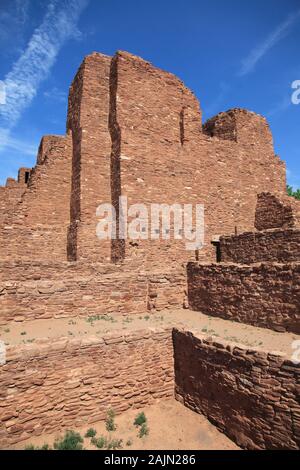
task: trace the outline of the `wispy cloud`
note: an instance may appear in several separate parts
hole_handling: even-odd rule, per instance
[[[11,137],[11,131],[18,121],[35,96],[41,84],[47,77],[52,67],[61,48],[68,39],[73,38],[78,39],[80,33],[77,28],[76,24],[82,11],[88,4],[89,0],[51,0],[48,4],[46,12],[41,24],[33,33],[26,48],[19,58],[13,65],[10,71],[4,79],[6,98],[6,103],[0,106],[0,151],[5,157],[8,153],[19,150],[24,155],[30,156],[36,154],[37,150],[37,146]],[[20,10],[20,16],[25,22],[27,9]],[[21,9],[21,2],[16,2],[18,3]]]
[[[54,101],[62,103],[66,103],[67,99],[67,93],[62,90],[60,90],[56,87],[51,88],[53,89],[48,90],[43,93],[43,96],[48,100]]]
[[[279,42],[288,35],[292,28],[295,24],[300,18],[300,10],[297,10],[288,16],[285,21],[279,24],[263,42],[255,47],[246,58],[242,61],[240,70],[238,74],[240,76],[244,76],[250,73],[254,69],[256,65],[268,52],[272,48]]]
[[[62,2],[57,0],[52,0],[48,5],[46,13],[41,25],[35,30],[30,40],[26,49],[19,59],[14,63],[12,68],[5,78],[4,82],[6,87],[6,104],[0,107],[0,123],[2,127],[11,129],[17,123],[23,112],[29,105],[36,94],[39,87],[42,82],[48,75],[63,44],[70,38],[79,36],[76,24],[81,13],[87,4],[89,0],[67,0]]]
[[[280,114],[287,110],[290,106],[292,106],[291,100],[291,96],[289,95],[287,96],[286,96],[280,101],[271,109],[266,113],[266,117],[270,118]]]
[[[16,42],[18,42],[22,36],[22,29],[28,19],[29,6],[29,0],[11,0],[8,4],[8,2],[3,3],[0,7],[0,38],[2,49],[6,44],[6,40],[12,37],[14,38],[14,41],[10,48],[16,46]]]
[[[230,92],[231,88],[229,84],[225,82],[220,82],[219,89],[220,90],[213,101],[205,108],[205,113],[208,117],[209,116],[213,115],[215,112],[219,111],[221,105],[222,105],[225,98],[229,92]]]
[[[26,140],[17,139],[10,136],[8,132],[2,131],[0,128],[0,138],[4,146],[6,151],[13,152],[17,152],[21,154],[19,155],[26,156],[36,156],[38,147],[38,142],[30,142]]]

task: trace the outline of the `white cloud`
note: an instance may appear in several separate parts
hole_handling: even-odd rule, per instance
[[[294,25],[300,17],[300,10],[297,10],[288,16],[286,20],[279,24],[271,34],[260,44],[255,47],[246,58],[242,61],[241,68],[238,74],[240,76],[244,76],[250,73],[254,69],[256,65],[268,52],[272,48],[280,41],[285,37],[286,37]]]
[[[13,65],[11,70],[6,76],[4,81],[6,88],[6,104],[0,108],[0,123],[5,129],[10,129],[17,123],[23,112],[29,105],[36,94],[41,83],[48,75],[63,44],[72,37],[78,37],[78,30],[75,26],[82,11],[86,6],[89,0],[66,0],[62,2],[57,0],[52,0],[48,5],[46,13],[41,24],[34,32],[24,52]]]
[[[37,143],[25,141],[13,138],[8,135],[10,134],[6,135],[6,136],[2,134],[1,136],[3,140],[4,146],[6,151],[11,151],[20,153],[20,155],[25,156],[35,156],[37,155],[38,145]],[[1,150],[1,146],[0,144],[0,148]]]
[[[6,2],[0,5],[0,30],[1,52],[3,54],[8,53],[15,50],[20,42],[22,42],[23,36],[23,28],[27,21],[29,17],[29,9],[30,5],[29,0],[10,0],[10,2]]]
[[[270,117],[274,117],[274,116],[282,113],[288,109],[292,105],[290,96],[286,96],[271,109],[266,113],[266,116],[270,118]]]
[[[61,102],[62,103],[66,103],[67,99],[67,93],[63,91],[58,89],[57,87],[53,87],[53,88],[44,92],[43,95],[46,99],[53,101]]]

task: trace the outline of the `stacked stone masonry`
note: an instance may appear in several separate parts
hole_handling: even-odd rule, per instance
[[[299,401],[300,393],[300,366],[275,353],[250,350],[243,346],[233,346],[207,340],[197,334],[196,336],[189,332],[174,330],[173,335],[175,362],[175,392],[177,399],[196,412],[202,413],[223,432],[240,446],[245,449],[300,449],[300,405]]]
[[[288,331],[300,334],[300,262],[284,264],[276,263],[271,264],[265,263],[250,266],[229,264],[202,264],[190,262],[187,269],[188,281],[188,295],[189,307],[193,310],[198,310],[205,314],[235,321],[272,329],[278,331]]]
[[[246,346],[234,345],[218,338],[218,342],[198,334],[165,328],[142,330],[124,334],[116,332],[107,336],[78,339],[61,338],[54,341],[42,340],[38,343],[7,347],[7,364],[0,366],[0,447],[3,448],[31,437],[83,426],[104,419],[109,408],[113,408],[119,414],[131,407],[142,408],[159,400],[173,397],[175,388],[175,397],[185,405],[198,413],[203,413],[215,425],[244,449],[300,449],[299,367],[277,353],[249,350]]]
[[[250,264],[263,261],[276,262],[287,262],[300,261],[300,229],[274,229],[261,232],[251,232],[220,238],[220,243],[221,261],[228,263]]]
[[[112,58],[95,52],[85,58],[70,88],[66,136],[47,136],[42,139],[36,164],[23,194],[16,194],[16,201],[9,210],[5,209],[6,190],[0,190],[0,199],[5,211],[0,232],[0,259],[47,260],[76,260],[102,262],[134,259],[147,266],[184,262],[195,259],[195,252],[186,250],[185,241],[172,239],[158,240],[141,239],[133,243],[129,240],[101,240],[96,237],[97,216],[96,210],[100,203],[113,203],[119,220],[118,196],[127,196],[128,204],[143,203],[149,209],[151,203],[205,204],[205,245],[199,254],[200,259],[213,261],[215,254],[211,241],[215,236],[254,230],[256,199],[258,193],[269,191],[283,197],[286,185],[284,164],[274,153],[271,133],[265,118],[247,110],[234,109],[217,116],[202,127],[200,106],[196,98],[177,77],[153,66],[148,62],[125,52],[119,52]]]
[[[171,331],[167,329],[148,331],[140,331],[125,335],[116,333],[102,338],[90,337],[83,340],[64,338],[52,342],[46,341],[39,344],[7,347],[6,365],[0,366],[0,449],[30,437],[83,425],[105,419],[107,411],[112,407],[118,414],[132,407],[137,408],[152,404],[157,400],[172,397],[174,393],[174,382],[173,355]]]
[[[107,315],[112,313],[127,314],[135,313],[139,314],[149,311],[156,311],[184,306],[186,294],[186,280],[183,269],[146,272],[125,269],[121,266],[97,265],[83,266],[76,263],[51,264],[45,262],[41,265],[18,263],[6,263],[4,273],[10,274],[7,281],[5,274],[0,276],[0,306],[1,310],[0,325],[4,325],[11,321],[21,321],[67,317],[97,315]]]
[[[258,198],[255,216],[255,228],[259,230],[264,230],[277,228],[281,228],[283,229],[291,227],[300,227],[300,201],[286,195],[276,195],[264,192],[264,193],[258,195]]]
[[[286,196],[285,164],[274,153],[271,131],[264,117],[246,110],[234,109],[220,113],[202,125],[202,114],[198,100],[178,78],[133,55],[118,51],[113,58],[96,52],[85,57],[69,89],[66,135],[42,137],[34,169],[20,168],[17,181],[9,177],[5,187],[0,187],[0,327],[18,321],[96,315],[137,313],[187,306],[202,313],[281,331],[300,333],[299,311],[300,273],[300,203]],[[202,340],[189,333],[174,331],[172,340],[171,329],[149,330],[124,335],[116,333],[103,338],[45,340],[6,348],[6,363],[0,366],[0,447],[5,447],[30,437],[101,420],[111,406],[119,414],[130,407],[141,407],[174,395],[194,411],[201,412],[243,448],[299,448],[299,367],[278,356]],[[120,226],[119,196],[127,196],[127,205],[142,204],[150,212],[150,204],[204,204],[205,237],[203,250],[187,251],[185,241],[172,238],[174,225],[171,219],[169,238],[149,239],[150,226],[145,215],[144,236],[140,240],[100,239],[96,236],[100,204],[112,203],[116,213],[116,229]],[[216,249],[212,241],[217,245],[223,264],[208,264],[216,261]],[[132,206],[129,222],[137,216],[137,207]],[[173,354],[175,358],[175,383]]]

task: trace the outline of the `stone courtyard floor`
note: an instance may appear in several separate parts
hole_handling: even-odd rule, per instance
[[[88,429],[92,428],[97,431],[96,438],[103,437],[119,440],[122,440],[121,449],[129,450],[183,450],[187,449],[192,450],[238,450],[239,448],[228,438],[223,434],[203,416],[195,413],[182,405],[174,399],[169,400],[163,400],[156,404],[139,409],[131,409],[119,415],[115,418],[116,430],[110,433],[106,430],[104,421],[98,422],[75,429],[83,437]],[[9,448],[21,450],[30,445],[37,447],[42,447],[45,443],[52,447],[55,439],[63,436],[62,431],[52,434],[33,437]],[[149,430],[149,434],[141,438],[138,435],[138,428],[133,424],[136,416],[141,410],[145,413]],[[91,442],[91,438],[84,438],[83,448],[87,450],[97,450],[95,446]]]
[[[265,328],[261,328],[205,315],[201,313],[185,309],[175,309],[151,313],[135,314],[123,316],[119,314],[105,316],[96,314],[92,316],[38,320],[23,322],[11,322],[7,325],[0,327],[0,338],[8,345],[38,343],[46,339],[66,337],[70,338],[96,336],[100,337],[111,332],[128,332],[150,328],[173,327],[185,328],[192,331],[197,331],[208,337],[219,338],[227,342],[236,344],[240,343],[256,350],[263,350],[269,352],[278,352],[288,357],[293,354],[292,344],[294,340],[299,340],[300,336],[293,333],[279,333]]]

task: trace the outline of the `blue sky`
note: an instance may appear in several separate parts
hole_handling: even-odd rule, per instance
[[[235,107],[247,108],[266,116],[271,126],[274,138],[275,150],[287,163],[289,184],[300,188],[300,147],[299,142],[300,120],[300,105],[291,104],[292,82],[300,79],[299,45],[300,41],[300,0],[215,0],[211,2],[200,0],[148,0],[0,0],[0,80],[6,84],[6,104],[0,104],[0,184],[4,184],[7,176],[16,176],[19,166],[34,166],[37,149],[41,136],[45,134],[64,134],[65,126],[68,87],[85,54],[97,51],[112,55],[118,48],[141,56],[155,65],[176,74],[192,89],[200,100],[204,120],[222,111]]]

